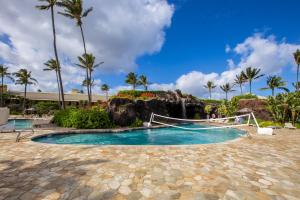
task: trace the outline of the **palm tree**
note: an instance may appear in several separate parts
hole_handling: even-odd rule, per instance
[[[261,88],[261,90],[266,90],[271,89],[272,91],[272,95],[273,97],[275,93],[275,89],[277,88],[281,90],[283,90],[287,92],[290,92],[288,91],[290,90],[285,87],[286,86],[286,82],[281,79],[283,78],[278,76],[274,75],[276,76],[268,76],[267,79],[267,87]]]
[[[236,90],[232,90],[233,87],[234,86],[229,83],[225,83],[225,84],[219,87],[225,92],[226,96],[226,100],[228,100],[228,93]]]
[[[88,73],[86,79],[85,78],[86,83],[87,84],[83,85],[87,87],[88,95],[88,100],[89,104],[91,104],[92,98],[92,81],[93,83],[92,72],[93,72],[95,68],[99,67],[100,65],[104,63],[105,62],[100,62],[102,63],[95,64],[95,59],[96,59],[94,55],[92,54],[84,54],[80,57],[81,56],[78,56],[79,64],[75,64],[78,66],[84,69],[89,72]]]
[[[58,5],[62,7],[64,7],[64,12],[57,12],[60,14],[71,19],[75,20],[77,25],[80,29],[83,43],[84,50],[84,54],[87,54],[85,39],[82,24],[82,18],[87,17],[87,16],[93,9],[93,7],[91,7],[85,10],[83,10],[83,1],[81,0],[63,0],[59,2],[58,1]],[[90,73],[88,68],[86,68],[86,75],[87,79],[92,79],[89,76]],[[91,98],[91,92],[89,86],[87,91],[88,93],[88,97]],[[91,99],[88,100],[91,101]]]
[[[57,64],[58,67],[57,72],[59,83],[60,93],[62,104],[62,109],[65,109],[64,92],[62,80],[60,64],[58,54],[56,42],[56,30],[55,25],[54,10],[54,6],[58,5],[58,4],[57,0],[39,0],[40,2],[44,2],[47,4],[43,5],[40,5],[36,6],[37,9],[42,10],[51,10],[52,27],[53,37],[53,44],[55,57]]]
[[[297,67],[297,78],[296,83],[300,82],[299,81],[299,74],[300,60],[300,51],[298,48],[297,50],[294,54],[293,53],[294,57]],[[296,91],[299,91],[299,86],[300,85],[296,84],[297,88],[296,86]]]
[[[207,84],[203,86],[208,89],[210,97],[211,100],[211,95],[212,89],[216,88],[218,86],[214,85],[215,84],[211,81],[209,81],[206,83]]]
[[[11,73],[8,72],[8,67],[4,67],[3,65],[0,65],[0,69],[1,83],[1,107],[3,107],[3,102],[4,86],[4,78],[7,78],[11,80],[12,81],[14,81],[13,76],[12,78]]]
[[[126,76],[126,80],[125,82],[130,85],[132,85],[134,92],[136,88],[136,87],[139,83],[138,79],[136,74],[132,72],[131,72]]]
[[[59,77],[58,72],[59,66],[56,60],[55,59],[51,59],[49,60],[45,63],[43,64],[47,67],[42,70],[45,71],[54,71],[56,73],[56,77],[58,89],[59,104],[60,106],[62,105],[61,102],[60,87],[59,81]]]
[[[263,74],[259,74],[261,70],[261,69],[249,67],[248,67],[244,70],[246,71],[242,71],[242,76],[243,76],[245,80],[249,82],[250,92],[251,95],[252,93],[252,81],[257,79],[265,75]]]
[[[295,83],[297,82],[292,83],[292,84],[295,89],[296,91],[298,87],[299,89],[300,87],[300,82]]]
[[[31,71],[27,71],[26,69],[21,69],[17,72],[13,74],[17,77],[16,82],[16,84],[23,85],[24,85],[24,94],[23,109],[24,114],[25,112],[26,101],[27,93],[27,86],[29,85],[36,84],[37,82],[37,80],[31,76]]]
[[[148,87],[149,83],[146,76],[145,75],[141,75],[139,78],[139,84],[144,86],[145,91],[148,91]]]
[[[246,82],[245,78],[241,72],[238,76],[237,74],[235,80],[234,78],[234,83],[238,85],[239,85],[241,94],[243,94],[243,92],[242,87],[245,82]]]
[[[106,97],[107,102],[108,100],[108,92],[110,88],[109,87],[107,84],[103,84],[101,87],[101,89],[104,93],[105,91]]]

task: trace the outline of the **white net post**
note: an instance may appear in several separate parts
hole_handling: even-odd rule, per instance
[[[251,114],[249,114],[248,117],[247,125],[249,126],[250,124]]]
[[[257,128],[261,128],[260,127],[253,112],[251,112],[251,114],[255,123],[257,127]]]

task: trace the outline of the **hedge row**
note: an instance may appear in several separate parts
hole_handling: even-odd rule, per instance
[[[110,120],[108,113],[104,110],[95,110],[75,109],[71,108],[71,109],[62,110],[57,112],[54,114],[53,123],[61,127],[65,127],[81,129],[93,129],[108,128],[112,128],[113,124]]]

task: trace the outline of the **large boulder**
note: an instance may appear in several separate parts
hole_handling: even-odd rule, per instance
[[[181,101],[179,101],[173,96],[169,96],[170,99],[162,98],[153,99],[147,100],[135,100],[123,98],[114,98],[109,101],[108,111],[112,120],[116,125],[123,126],[128,126],[132,124],[136,119],[140,119],[144,121],[149,121],[152,112],[153,113],[178,118],[183,118],[183,107]],[[204,110],[204,106],[205,106],[202,102],[193,100],[188,100],[187,98],[187,102],[185,105],[187,118],[194,118],[197,112],[203,119],[205,117]]]
[[[266,100],[260,99],[241,99],[238,104],[238,110],[240,110],[244,108],[248,108],[252,110],[253,111],[255,116],[259,119],[265,120],[267,121],[272,120],[272,113],[267,109],[268,103]]]

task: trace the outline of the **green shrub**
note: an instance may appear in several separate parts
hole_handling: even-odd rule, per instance
[[[43,102],[39,102],[34,106],[38,115],[49,114],[53,114],[55,110],[59,110],[59,106],[57,102],[51,102],[41,101]]]
[[[131,128],[138,127],[142,127],[143,125],[143,121],[137,118],[130,126]]]
[[[74,109],[70,108],[72,109],[68,109],[56,112],[53,119],[53,123],[54,123],[59,126],[66,127],[82,129],[91,129],[108,128],[112,128],[113,126],[106,111],[102,110],[92,110],[78,109]]]
[[[223,102],[221,100],[209,99],[198,99],[201,101],[205,103],[214,104],[220,104]]]
[[[278,126],[282,127],[282,124],[277,122],[269,121],[261,121],[263,122],[259,122],[260,127],[276,126]]]

